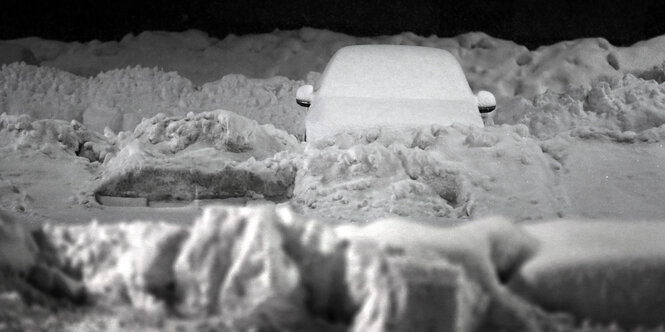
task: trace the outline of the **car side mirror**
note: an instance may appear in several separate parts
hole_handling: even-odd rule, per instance
[[[496,100],[494,96],[491,92],[485,91],[480,91],[476,94],[476,98],[478,103],[478,108],[480,113],[490,113],[496,109]]]
[[[296,95],[296,101],[298,105],[305,107],[309,107],[311,104],[313,97],[313,90],[314,90],[312,85],[305,85],[298,88]]]

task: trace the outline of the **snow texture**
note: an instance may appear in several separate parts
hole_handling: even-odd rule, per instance
[[[512,288],[520,294],[549,310],[564,310],[577,316],[605,323],[617,323],[629,327],[645,326],[650,327],[665,324],[662,314],[665,310],[665,292],[662,281],[665,271],[665,246],[662,240],[665,230],[662,222],[577,221],[569,220],[526,226],[527,231],[540,241],[540,248],[535,256],[525,264],[511,284]]]
[[[65,226],[49,225],[43,229],[63,265],[79,275],[93,301],[119,301],[155,313],[171,308],[188,317],[210,319],[230,328],[297,329],[316,327],[320,330],[331,330],[337,325],[347,326],[349,331],[379,331],[417,329],[433,329],[437,331],[470,331],[487,324],[505,328],[538,329],[553,320],[536,308],[514,296],[499,283],[496,274],[512,272],[530,255],[535,244],[530,236],[509,222],[491,219],[452,229],[423,228],[406,221],[381,221],[359,229],[334,229],[318,221],[302,217],[287,206],[266,205],[240,208],[219,207],[207,208],[191,228],[152,222],[138,222],[103,225]],[[415,236],[406,238],[397,236],[407,229]],[[440,305],[433,311],[432,300]]]

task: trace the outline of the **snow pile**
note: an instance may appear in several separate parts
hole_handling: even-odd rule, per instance
[[[403,221],[383,221],[361,228],[335,229],[297,214],[288,206],[265,205],[250,207],[208,207],[190,229],[162,223],[141,222],[78,226],[49,225],[43,229],[55,253],[66,269],[79,276],[93,302],[125,303],[158,315],[174,311],[189,319],[202,319],[215,324],[217,328],[333,331],[342,328],[352,331],[422,330],[463,331],[476,330],[486,324],[500,328],[533,330],[559,322],[556,317],[547,315],[511,294],[498,280],[497,272],[513,272],[533,250],[533,238],[510,223],[495,218],[452,229],[426,227]],[[397,235],[415,233],[411,239]],[[417,238],[431,239],[420,243]]]
[[[665,290],[662,281],[665,276],[665,246],[662,240],[665,235],[665,228],[662,222],[574,221],[570,220],[526,226],[526,230],[540,241],[540,248],[537,254],[523,266],[518,275],[512,282],[511,289],[549,310],[564,310],[579,317],[605,323],[615,322],[627,327],[665,325],[663,317],[665,310]]]
[[[117,137],[119,152],[106,163],[96,193],[107,196],[144,197],[153,200],[175,199],[190,200],[201,198],[218,198],[244,196],[263,197],[280,200],[289,196],[295,173],[294,164],[288,153],[299,149],[299,143],[294,137],[269,125],[259,125],[254,121],[224,110],[218,110],[213,112],[191,113],[184,117],[169,117],[159,114],[142,122],[131,136],[125,133]]]
[[[143,118],[151,117],[159,113],[171,115],[184,115],[190,112],[210,111],[219,108],[228,109],[264,124],[270,123],[300,137],[304,135],[304,110],[295,103],[295,90],[303,83],[280,77],[265,79],[249,79],[241,75],[228,75],[219,80],[196,87],[190,81],[174,72],[138,67],[112,70],[87,79],[52,68],[31,66],[16,63],[0,69],[0,111],[13,115],[27,114],[37,119],[49,119],[76,120],[101,133],[106,126],[116,133],[120,131],[133,131]]]
[[[0,71],[0,113],[7,113],[11,115],[29,115],[36,119],[53,119],[82,121],[82,114],[86,106],[87,95],[84,90],[87,80],[78,76],[52,68],[31,66],[23,64],[15,63],[1,68]]]
[[[514,99],[509,103],[505,104],[495,116],[494,123],[521,123],[528,126],[532,135],[542,139],[551,138],[562,132],[583,127],[592,127],[617,132],[632,132],[633,139],[627,138],[629,140],[652,141],[662,134],[665,129],[661,128],[665,122],[665,83],[660,84],[652,80],[644,80],[631,75],[627,75],[622,78],[596,84],[591,89],[579,88],[572,88],[562,93],[557,93],[550,91],[536,97],[530,102],[523,99]],[[578,135],[583,136],[588,130],[581,129]]]
[[[544,155],[538,143],[529,137],[527,128],[522,125],[481,128],[458,126],[446,127],[434,126],[416,131],[406,131],[397,136],[393,133],[384,136],[382,132],[340,134],[332,138],[309,144],[305,149],[302,166],[298,169],[292,201],[309,214],[341,220],[368,220],[394,215],[416,218],[439,217],[461,218],[500,214],[513,216],[517,220],[552,218],[562,214],[567,204],[557,180],[558,163]]]
[[[30,151],[38,151],[53,157],[62,156],[81,156],[93,161],[103,161],[109,152],[113,151],[113,147],[98,133],[90,131],[74,119],[70,122],[50,119],[34,120],[28,115],[13,116],[2,113],[0,117],[0,149]]]
[[[132,306],[151,310],[163,310],[166,302],[173,300],[174,282],[173,263],[178,253],[181,244],[188,233],[183,227],[163,223],[143,222],[120,223],[109,225],[101,225],[95,222],[89,225],[64,227],[52,225],[45,226],[44,230],[53,246],[60,262],[67,270],[75,272],[86,287],[86,291],[90,300],[112,303],[124,303],[127,299]]]

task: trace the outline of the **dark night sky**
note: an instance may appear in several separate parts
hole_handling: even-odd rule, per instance
[[[38,36],[51,39],[88,41],[92,39],[117,40],[126,34],[150,30],[182,31],[191,28],[199,29],[221,38],[228,34],[269,32],[275,29],[297,29],[304,26],[323,28],[355,35],[369,36],[409,31],[422,35],[451,36],[470,31],[484,31],[493,36],[512,40],[532,47],[561,40],[585,37],[604,37],[618,45],[625,45],[665,33],[665,0],[587,0],[540,1],[536,0],[439,0],[414,0],[408,1],[386,0],[360,0],[356,1],[324,0],[265,1],[253,0],[218,1],[207,0],[149,1],[140,0],[96,1],[53,1],[3,0],[0,12],[0,40],[29,36]]]

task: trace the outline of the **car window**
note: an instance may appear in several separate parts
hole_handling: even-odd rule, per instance
[[[340,49],[330,61],[321,78],[317,95],[324,96],[355,97],[372,98],[437,99],[451,100],[466,99],[472,96],[471,91],[461,68],[454,56],[446,51],[432,48],[388,45],[363,45]]]

